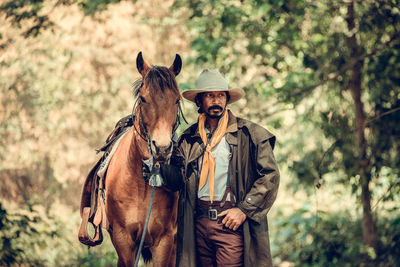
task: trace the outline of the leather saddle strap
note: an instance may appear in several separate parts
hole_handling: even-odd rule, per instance
[[[105,191],[104,180],[106,176],[105,174],[104,177],[100,178],[98,191],[97,208],[96,213],[93,220],[94,225],[98,226],[100,225],[103,229],[108,229],[108,222],[105,211]]]

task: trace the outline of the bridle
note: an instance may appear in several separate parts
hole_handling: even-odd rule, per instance
[[[139,94],[133,106],[132,112],[131,115],[133,123],[133,126],[138,135],[147,143],[148,149],[150,154],[154,159],[154,156],[151,147],[151,142],[149,134],[147,129],[143,122],[142,113],[142,100],[139,93]],[[178,110],[177,115],[174,126],[173,127],[172,134],[172,138],[171,142],[174,142],[173,138],[176,134],[176,132],[179,127],[181,123],[181,117],[186,122],[184,123],[188,123],[183,113],[181,105],[181,101],[179,99],[178,104]],[[138,115],[140,129],[141,127],[142,131],[143,129],[144,135],[137,129],[135,122],[135,120],[137,116],[136,112],[138,105],[139,107],[139,117]],[[143,87],[144,83],[142,82],[139,87],[139,92],[142,87]]]

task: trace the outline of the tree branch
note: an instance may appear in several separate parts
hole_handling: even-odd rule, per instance
[[[290,95],[290,97],[294,97],[299,96],[304,94],[308,95],[309,94],[316,88],[324,84],[329,81],[334,80],[338,77],[346,72],[360,62],[367,58],[374,56],[382,51],[383,51],[393,42],[399,39],[400,39],[400,35],[398,34],[394,34],[389,40],[369,53],[362,55],[354,60],[351,61],[338,71],[327,74],[325,79],[323,79],[319,82],[313,85],[300,89],[297,90],[297,91]],[[324,72],[326,71],[322,71],[320,72]]]
[[[325,151],[321,158],[321,159],[317,167],[317,171],[318,173],[319,179],[316,185],[317,188],[320,188],[321,184],[322,176],[321,170],[321,166],[327,154],[333,151],[339,141],[340,141],[345,137],[351,133],[358,130],[358,128],[355,128],[349,132],[345,134],[343,134],[331,144],[329,148],[326,150]],[[385,116],[395,112],[400,111],[400,107],[397,107],[378,115],[378,116],[375,117],[366,121],[365,126]]]
[[[373,204],[372,210],[376,210],[375,209],[379,203],[379,202],[383,200],[388,193],[392,190],[392,188],[396,186],[396,185],[400,185],[400,177],[396,182],[390,185],[386,191],[377,201],[374,205]]]

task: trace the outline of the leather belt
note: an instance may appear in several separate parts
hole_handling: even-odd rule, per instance
[[[211,203],[210,201],[206,201],[199,199],[197,199],[196,210],[196,217],[199,218],[206,217],[211,220],[218,220],[218,216],[222,211],[235,207],[235,203],[233,194],[231,191],[230,180],[229,176],[229,172],[228,170],[227,180],[227,184],[224,195],[223,196],[221,201],[214,201]],[[227,201],[227,197],[229,193],[230,195],[230,199],[231,200]]]
[[[196,217],[199,218],[206,217],[211,220],[216,220],[218,219],[218,215],[223,211],[234,207],[231,202],[225,201],[225,203],[222,203],[222,201],[215,201],[212,203],[209,201],[197,200]]]

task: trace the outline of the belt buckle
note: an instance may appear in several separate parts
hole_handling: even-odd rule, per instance
[[[216,209],[210,208],[208,211],[208,218],[211,220],[217,220],[218,218],[218,211]]]

